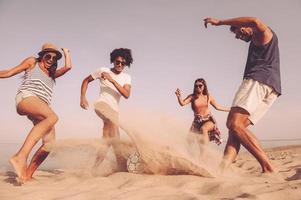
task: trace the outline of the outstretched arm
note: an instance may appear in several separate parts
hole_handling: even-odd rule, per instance
[[[29,57],[24,60],[18,65],[8,70],[0,70],[0,78],[8,78],[20,73],[28,69],[34,65],[36,61],[37,60],[33,57]]]
[[[57,78],[63,75],[72,68],[70,53],[69,49],[65,48],[62,48],[63,54],[64,52],[65,62],[65,66],[60,68],[61,69],[56,70],[56,75],[55,73],[56,78]]]
[[[181,92],[179,88],[177,88],[177,90],[175,92],[176,95],[179,103],[181,106],[187,105],[187,104],[191,103],[192,97],[192,95],[189,95],[183,100],[181,96]]]
[[[80,105],[83,109],[87,109],[89,105],[87,100],[86,97],[86,93],[88,86],[89,83],[94,80],[92,76],[90,75],[84,79],[81,86],[81,92],[80,101]]]
[[[210,96],[210,103],[216,110],[228,112],[230,111],[230,108],[219,105],[213,97],[214,96]]]
[[[253,31],[254,35],[254,39],[256,40],[256,43],[263,45],[269,42],[271,39],[273,35],[272,31],[263,22],[257,18],[253,17],[237,17],[239,18],[235,18],[223,20],[212,18],[205,18],[204,20],[204,24],[207,29],[207,27],[208,23],[214,26],[224,25],[228,25],[238,27],[238,28],[243,27],[251,27]]]
[[[254,28],[259,32],[265,32],[268,28],[262,21],[257,18],[253,17],[239,17],[235,18],[222,20],[213,18],[205,18],[204,20],[204,24],[207,29],[207,24],[210,24],[214,26],[227,25],[238,27],[250,27]]]
[[[131,91],[131,85],[127,84],[126,84],[123,86],[122,86],[116,81],[112,78],[108,72],[102,72],[101,77],[102,79],[110,81],[115,87],[124,98],[128,99],[130,95]]]

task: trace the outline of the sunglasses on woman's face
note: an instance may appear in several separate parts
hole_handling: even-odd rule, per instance
[[[48,60],[52,59],[51,60],[57,61],[57,56],[56,55],[46,54],[45,54],[43,58],[48,61]]]
[[[201,88],[205,85],[202,84],[195,84],[195,88]]]
[[[115,64],[118,65],[125,66],[126,64],[127,63],[122,61],[116,60],[115,59]]]

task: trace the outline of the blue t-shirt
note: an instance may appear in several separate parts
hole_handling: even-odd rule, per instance
[[[278,43],[278,39],[275,33],[272,30],[273,36],[270,42],[264,45],[256,46],[251,41],[249,48],[247,61],[244,73],[244,79],[252,79],[265,84],[271,87],[281,96],[281,90],[280,67],[280,63]]]

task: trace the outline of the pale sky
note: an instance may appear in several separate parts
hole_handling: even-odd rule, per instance
[[[258,138],[263,139],[300,138],[301,95],[298,82],[300,73],[301,33],[300,23],[301,15],[301,1],[297,0],[278,1],[268,0],[141,0],[87,0],[83,1],[61,0],[47,1],[43,0],[0,0],[0,50],[0,70],[14,67],[27,57],[37,55],[43,43],[50,42],[60,47],[69,48],[72,56],[73,69],[66,75],[58,79],[54,91],[52,106],[60,119],[57,125],[57,138],[93,138],[101,136],[101,122],[94,113],[91,105],[88,111],[82,110],[79,105],[80,86],[83,79],[98,68],[103,66],[110,67],[109,54],[115,48],[123,47],[132,49],[134,63],[127,71],[132,77],[132,93],[129,99],[121,99],[121,111],[138,108],[166,113],[186,123],[189,129],[193,114],[189,106],[179,107],[174,92],[177,87],[181,88],[183,96],[191,94],[194,80],[201,77],[205,78],[210,92],[220,104],[230,106],[236,91],[241,83],[247,56],[248,44],[235,39],[228,26],[211,27],[204,29],[202,18],[213,17],[223,19],[241,16],[251,16],[258,17],[275,31],[278,36],[281,60],[282,90],[283,94],[259,123],[252,129]],[[1,93],[0,142],[23,141],[32,126],[25,116],[19,116],[15,110],[15,95],[20,84],[22,74],[11,78],[0,80],[0,89]],[[97,98],[99,86],[95,80],[88,89],[88,98],[91,103]],[[226,136],[226,113],[217,112],[212,108],[222,130]],[[64,65],[61,59],[60,66]]]

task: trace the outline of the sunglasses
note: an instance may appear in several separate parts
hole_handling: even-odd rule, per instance
[[[201,88],[205,85],[201,84],[197,84],[196,83],[195,88]]]
[[[56,55],[46,54],[45,55],[43,58],[48,61],[48,60],[53,59],[51,60],[57,61],[58,60]]]
[[[118,61],[120,60],[115,60],[115,64],[118,65],[125,66],[126,64],[126,62]]]

